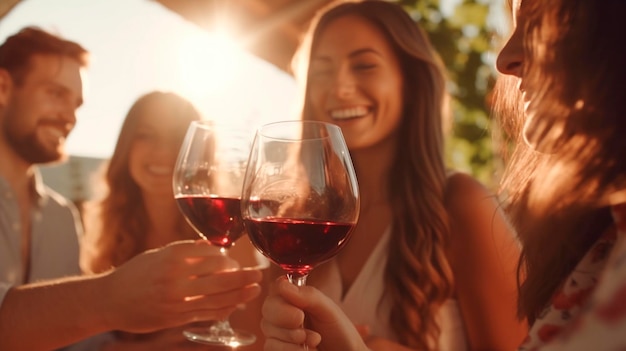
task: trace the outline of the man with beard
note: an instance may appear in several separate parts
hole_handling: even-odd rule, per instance
[[[197,321],[222,319],[238,306],[258,296],[261,273],[256,270],[232,270],[237,264],[232,260],[214,253],[204,241],[179,242],[141,254],[119,267],[97,275],[80,276],[79,259],[79,239],[83,232],[77,210],[69,201],[45,186],[36,165],[66,160],[65,141],[76,122],[75,112],[83,102],[82,70],[86,67],[88,52],[78,44],[58,37],[36,28],[29,27],[8,38],[0,47],[0,350],[51,350],[84,340],[71,349],[96,350],[89,337],[112,330],[135,332],[148,332],[182,325]]]

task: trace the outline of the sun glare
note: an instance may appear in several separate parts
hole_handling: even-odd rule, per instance
[[[215,96],[236,84],[242,83],[238,68],[242,65],[243,51],[236,41],[232,39],[226,31],[210,32],[199,31],[192,33],[187,33],[179,43],[178,60],[179,81],[181,92],[193,99],[201,99]]]

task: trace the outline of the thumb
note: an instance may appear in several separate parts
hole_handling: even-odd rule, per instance
[[[277,282],[276,292],[288,302],[301,309],[320,321],[327,322],[334,322],[340,315],[342,313],[339,308],[332,300],[319,290],[311,286],[296,286],[285,279],[282,279]]]
[[[371,333],[370,327],[368,325],[358,324],[359,325],[355,325],[355,327],[359,334],[362,338],[363,340],[367,340],[370,337]]]

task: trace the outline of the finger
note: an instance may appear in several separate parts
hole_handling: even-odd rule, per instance
[[[359,334],[362,338],[364,340],[368,339],[370,336],[370,329],[368,325],[355,325],[356,328]]]
[[[266,339],[264,346],[264,351],[301,351],[305,350],[304,346],[296,344],[286,343],[280,340],[274,339]],[[317,351],[317,348],[308,348],[307,351]]]
[[[234,260],[215,251],[214,247],[203,240],[193,241],[186,241],[178,241],[170,244],[160,249],[155,249],[145,252],[161,261],[157,263],[173,271],[178,272],[177,275],[203,275],[222,270],[232,269],[238,267],[238,263]]]
[[[304,328],[283,328],[276,325],[270,322],[265,319],[262,319],[260,326],[263,333],[266,337],[275,339],[283,341],[289,343],[299,344],[303,344],[306,342],[307,338],[306,332]]]
[[[307,329],[305,329],[306,335],[306,340],[305,344],[307,345],[309,350],[316,349],[319,344],[320,344],[322,339],[321,334],[318,333],[314,331]]]
[[[322,322],[331,323],[335,321],[341,313],[338,306],[328,297],[314,287],[308,286],[297,287],[285,280],[277,282],[277,293],[289,303],[315,316],[316,319]]]
[[[177,316],[178,319],[176,325],[186,324],[190,323],[223,320],[227,319],[235,310],[234,308],[225,308],[221,309],[195,309],[180,313]]]
[[[218,272],[205,277],[199,277],[197,283],[205,282],[207,284],[211,286],[219,287],[219,290],[229,290],[239,288],[244,286],[261,282],[263,276],[261,271],[257,270],[237,270],[235,271]]]
[[[308,290],[314,289],[307,286],[298,287],[291,283],[286,279],[278,279],[274,287],[275,289],[275,294],[281,296],[286,302],[302,309],[310,305],[310,298],[314,298],[315,292]]]
[[[185,296],[212,295],[239,289],[252,285],[257,285],[262,279],[262,273],[257,270],[237,270],[239,271],[219,272],[205,276],[197,277],[193,279],[189,279],[182,287],[184,290]]]
[[[166,251],[167,253],[180,258],[187,258],[198,257],[198,258],[211,256],[228,257],[223,255],[212,245],[208,241],[204,240],[182,240],[170,243],[163,247],[163,251]]]
[[[292,329],[301,327],[303,324],[305,316],[304,311],[286,302],[281,296],[275,295],[270,295],[264,300],[262,307],[262,314],[264,319],[271,323],[283,328],[290,328]],[[275,311],[281,311],[278,313]]]
[[[274,294],[278,294],[278,288],[280,285],[282,281],[288,282],[287,277],[284,275],[279,276],[281,277],[276,278],[274,282],[270,284],[269,285],[269,291],[268,291],[270,295]]]
[[[179,266],[177,269],[179,275],[188,276],[196,276],[198,277],[210,275],[219,272],[234,271],[238,269],[239,265],[235,260],[221,255],[211,255],[203,257],[188,257],[178,261]]]
[[[261,290],[260,286],[257,284],[253,284],[241,288],[208,295],[198,295],[189,297],[182,303],[182,311],[205,310],[230,309],[235,310],[240,304],[249,302],[260,294]]]

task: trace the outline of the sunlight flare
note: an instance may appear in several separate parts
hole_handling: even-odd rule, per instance
[[[225,91],[229,87],[243,82],[239,73],[243,58],[244,52],[237,43],[226,31],[217,31],[212,33],[204,32],[190,33],[184,37],[179,44],[178,55],[178,67],[181,90],[185,95],[193,99],[201,99],[212,96],[218,95],[220,91]]]

